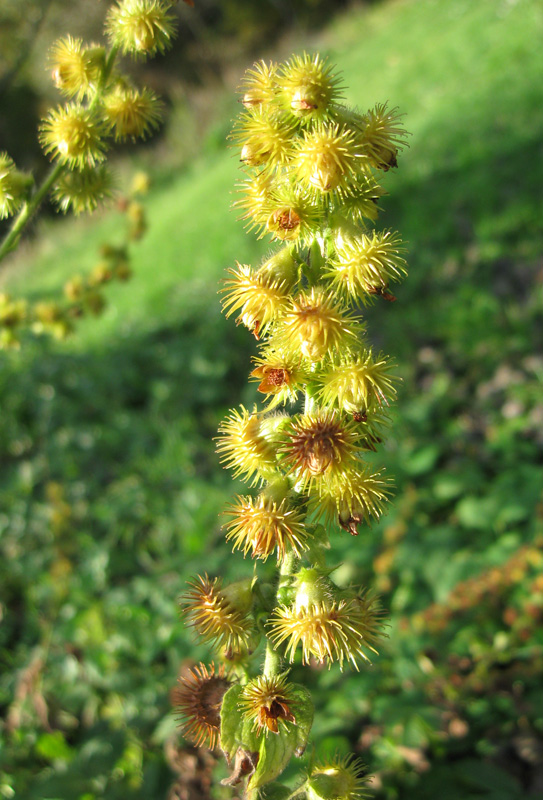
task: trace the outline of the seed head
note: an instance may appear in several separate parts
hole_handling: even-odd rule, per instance
[[[249,551],[253,557],[265,560],[276,551],[278,561],[282,561],[287,553],[292,552],[299,558],[306,548],[305,544],[308,534],[303,522],[304,516],[289,504],[285,497],[279,502],[261,494],[258,498],[238,497],[237,503],[228,507],[227,514],[233,518],[225,525],[228,530],[226,538],[234,541],[234,549],[242,549],[245,556]]]
[[[266,64],[263,60],[256,63],[252,69],[248,69],[245,74],[242,85],[243,96],[242,101],[243,105],[247,108],[251,108],[270,104],[275,98],[278,89],[276,81],[277,65],[273,64]]]
[[[97,45],[84,46],[83,40],[69,36],[57,40],[51,49],[49,56],[49,63],[54,84],[62,93],[69,97],[76,97],[80,99],[87,95],[92,95],[98,86],[104,65],[105,57],[105,49]]]
[[[406,251],[398,234],[389,231],[379,232],[374,231],[370,234],[362,234],[355,238],[349,237],[337,242],[335,255],[331,263],[331,270],[325,277],[330,278],[333,286],[343,295],[367,301],[368,296],[387,288],[390,282],[401,280],[406,273],[406,263],[401,254]]]
[[[386,104],[376,104],[374,109],[368,111],[363,120],[363,129],[360,141],[373,166],[385,170],[397,166],[397,153],[406,143],[407,133],[400,122],[402,116],[396,107],[389,111]]]
[[[239,706],[246,718],[253,721],[253,729],[259,733],[263,731],[266,735],[270,732],[279,734],[279,724],[296,723],[295,717],[292,712],[293,700],[290,686],[285,675],[270,677],[260,676],[249,683],[245,686],[240,696]]]
[[[304,132],[304,138],[300,140],[294,155],[294,164],[297,176],[304,185],[315,188],[320,192],[326,193],[335,190],[346,189],[357,167],[357,153],[354,142],[354,135],[348,129],[342,129],[336,124],[321,124],[311,130]]]
[[[361,598],[342,599],[338,601],[325,599],[320,603],[296,604],[290,607],[282,606],[275,611],[270,620],[271,638],[278,644],[287,642],[286,655],[292,663],[298,645],[302,644],[302,661],[306,664],[312,656],[321,663],[327,662],[329,667],[334,662],[338,662],[342,670],[345,662],[350,662],[353,667],[358,670],[358,659],[369,661],[368,651],[376,653],[374,646],[379,637],[379,630],[382,614],[376,603],[375,599],[367,595]]]
[[[301,56],[295,56],[281,66],[278,81],[281,96],[287,108],[298,118],[302,120],[324,119],[333,109],[334,105],[340,101],[342,96],[342,81],[329,65],[326,59],[322,59],[319,55],[312,56],[306,53]]]
[[[264,480],[274,472],[275,466],[275,448],[272,442],[263,436],[263,431],[268,432],[267,427],[259,418],[255,412],[251,414],[242,406],[241,411],[231,410],[229,416],[219,425],[219,431],[222,435],[217,438],[217,451],[221,457],[221,461],[225,466],[234,470],[234,475],[248,481],[252,479],[252,485]]]
[[[259,381],[258,390],[271,398],[269,409],[288,401],[293,402],[297,399],[298,392],[311,378],[308,370],[301,359],[287,355],[267,345],[262,351],[261,357],[254,357],[253,361],[257,366],[250,374],[250,378]]]
[[[335,411],[320,411],[316,413],[294,416],[282,431],[282,444],[280,450],[283,463],[288,472],[292,473],[306,485],[311,485],[317,477],[327,484],[334,475],[352,470],[357,460],[356,456],[358,433],[352,421],[342,419]]]
[[[384,510],[390,495],[390,485],[380,472],[372,473],[371,470],[358,467],[345,474],[332,474],[330,480],[316,483],[310,499],[311,508],[319,517],[323,517],[328,521],[336,520],[342,527],[353,535],[358,535],[358,526],[363,523],[370,524],[372,519],[379,519]]]
[[[91,212],[113,195],[113,178],[111,173],[105,165],[99,165],[95,167],[85,167],[79,171],[67,172],[63,174],[53,189],[53,198],[63,212],[66,213],[71,208],[76,215],[85,212]]]
[[[305,787],[308,800],[363,800],[370,797],[365,790],[368,780],[364,775],[365,769],[363,763],[351,755],[342,758],[337,756],[326,763],[315,765],[308,776],[307,782]]]
[[[146,88],[139,90],[124,86],[118,86],[104,98],[104,110],[109,123],[114,130],[115,140],[124,141],[128,139],[134,141],[138,138],[144,139],[160,124],[162,104],[154,92]]]
[[[22,173],[17,170],[14,162],[10,156],[4,152],[0,152],[0,219],[3,219],[14,214],[19,208],[23,201],[24,192],[29,184],[29,179]]]
[[[206,573],[205,577],[198,576],[193,582],[189,582],[190,590],[182,597],[180,602],[183,613],[188,616],[189,624],[194,627],[204,640],[213,642],[217,647],[224,647],[227,651],[238,652],[247,648],[252,632],[252,624],[247,615],[252,601],[252,595],[248,588],[235,583],[223,590],[220,578],[210,580]]]
[[[372,351],[368,349],[355,356],[340,356],[324,369],[319,378],[322,384],[319,395],[324,406],[336,406],[347,413],[366,415],[388,405],[388,398],[393,398],[396,393],[394,385],[395,379],[391,372],[393,365],[381,352],[375,360]]]
[[[292,140],[295,125],[292,118],[283,113],[271,113],[268,109],[257,106],[241,116],[233,132],[232,137],[241,148],[240,158],[247,166],[252,167],[267,165],[274,167],[284,164],[289,158],[292,152]]]
[[[273,334],[272,345],[291,355],[299,354],[312,362],[319,361],[331,352],[341,352],[353,346],[361,329],[360,324],[353,315],[346,311],[345,306],[322,287],[314,287],[309,291],[301,292],[297,297],[291,300],[289,307],[279,321]]]
[[[91,110],[74,102],[62,107],[52,110],[42,123],[40,129],[40,141],[46,153],[73,169],[84,169],[104,160],[105,145],[103,138],[107,132],[105,123]]]
[[[237,264],[239,268],[227,270],[232,277],[225,281],[226,287],[222,291],[226,293],[223,299],[223,309],[228,317],[236,311],[240,311],[237,322],[243,324],[259,338],[288,304],[289,288],[287,281],[277,278],[271,273],[253,271],[250,266]]]
[[[195,743],[199,747],[206,747],[210,749],[215,749],[218,743],[220,728],[220,711],[224,694],[232,684],[223,665],[216,671],[213,663],[208,667],[201,663],[179,678],[179,686],[174,689],[172,695],[175,710],[179,715],[178,720],[184,736]]]
[[[171,40],[175,32],[175,17],[170,11],[171,3],[166,0],[118,0],[117,5],[110,9],[106,21],[106,32],[112,45],[119,47],[124,54],[129,53],[136,57],[144,57],[164,52],[171,45]]]

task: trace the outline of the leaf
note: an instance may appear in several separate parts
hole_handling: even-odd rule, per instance
[[[258,788],[272,781],[282,773],[293,755],[301,756],[306,747],[313,719],[314,709],[310,693],[306,688],[300,685],[292,684],[292,694],[293,698],[292,709],[296,719],[296,723],[284,722],[280,725],[279,734],[260,735],[259,758],[257,767],[248,784],[249,790]]]
[[[74,758],[75,752],[67,743],[61,731],[54,731],[56,732],[42,734],[37,741],[35,747],[36,751],[41,757],[51,761],[57,760],[70,761]]]
[[[248,789],[255,789],[271,782],[283,772],[293,755],[301,755],[306,747],[313,719],[314,709],[310,693],[304,686],[293,684],[289,688],[293,699],[292,708],[296,723],[281,721],[278,734],[255,731],[253,721],[245,718],[239,708],[239,697],[244,688],[238,685],[232,686],[224,696],[221,711],[221,746],[229,760],[233,760],[240,748],[251,753],[259,753],[258,764],[248,784]]]
[[[229,689],[225,694],[222,701],[221,712],[220,745],[229,760],[233,759],[237,751],[238,747],[242,745],[242,732],[244,721],[243,717],[238,705],[239,697],[244,688],[240,685],[236,684]]]

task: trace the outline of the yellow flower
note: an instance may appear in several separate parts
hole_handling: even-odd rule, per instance
[[[245,717],[249,720],[253,720],[253,729],[259,733],[263,731],[266,735],[270,732],[279,734],[279,724],[295,723],[296,719],[292,712],[293,700],[291,695],[290,686],[285,675],[270,677],[260,676],[253,680],[245,686],[240,696],[239,706]]]
[[[278,502],[262,493],[258,498],[238,497],[237,503],[227,508],[227,514],[233,518],[226,525],[228,532],[226,539],[234,541],[234,549],[242,549],[245,555],[250,551],[253,558],[265,560],[277,550],[278,561],[282,561],[287,553],[292,552],[299,558],[306,548],[305,543],[308,535],[303,521],[305,516],[289,505],[285,497]]]
[[[250,609],[252,598],[250,587],[245,581],[233,584],[223,590],[220,578],[211,579],[206,574],[203,578],[199,575],[195,581],[189,583],[190,590],[180,600],[182,610],[188,617],[189,623],[205,641],[211,641],[218,647],[223,647],[228,651],[237,652],[247,648],[252,634],[252,623],[247,614]]]
[[[253,358],[253,362],[257,365],[250,374],[250,378],[259,381],[258,390],[272,399],[267,409],[273,408],[282,403],[295,401],[299,392],[310,379],[310,373],[298,356],[298,358],[287,355],[267,345],[261,352],[262,356]]]
[[[175,688],[172,693],[172,700],[184,735],[199,747],[206,747],[212,750],[216,748],[219,740],[220,730],[220,713],[223,697],[232,684],[223,665],[216,671],[213,663],[208,667],[201,663],[179,678],[180,686]]]
[[[291,301],[290,306],[279,320],[273,335],[272,342],[273,346],[292,356],[298,353],[311,361],[319,361],[332,352],[342,351],[354,345],[361,326],[357,319],[345,309],[344,305],[323,287],[314,287],[309,291],[304,291]]]

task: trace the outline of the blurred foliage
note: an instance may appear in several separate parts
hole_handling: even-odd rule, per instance
[[[367,311],[377,345],[394,354],[404,378],[392,437],[384,454],[397,487],[391,514],[365,536],[337,535],[333,551],[339,583],[373,581],[390,611],[389,640],[373,667],[358,674],[309,670],[309,681],[319,682],[318,735],[330,752],[358,750],[376,776],[377,797],[511,800],[540,796],[543,779],[542,500],[543,399],[541,211],[543,100],[541,81],[543,13],[539,0],[409,0],[351,13],[332,25],[325,40],[362,110],[382,96],[406,110],[413,141],[384,203],[386,224],[400,228],[411,243],[411,274],[390,314],[385,305]],[[166,797],[172,781],[191,798],[208,797],[213,758],[200,759],[175,739],[168,695],[181,663],[208,656],[181,628],[175,601],[186,578],[199,570],[250,574],[251,564],[228,554],[216,515],[233,488],[219,470],[211,439],[228,405],[240,403],[253,345],[246,333],[221,320],[215,285],[225,264],[257,257],[227,208],[235,163],[207,139],[205,157],[180,175],[161,182],[149,199],[150,230],[134,260],[135,279],[96,324],[81,323],[79,343],[30,342],[20,353],[2,354],[0,444],[3,469],[0,487],[0,704],[1,708],[0,795],[20,800]],[[47,247],[21,275],[30,295],[41,285],[61,284],[89,249],[90,234],[79,224],[53,228]],[[371,79],[363,80],[365,62],[374,65]]]

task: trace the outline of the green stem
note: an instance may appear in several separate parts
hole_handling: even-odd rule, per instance
[[[264,665],[263,670],[263,676],[269,678],[273,677],[279,674],[281,670],[281,654],[277,651],[273,642],[267,636],[266,643],[266,648]],[[285,555],[280,568],[277,592],[282,588],[294,571],[296,563],[296,558],[292,552]]]
[[[58,163],[53,166],[50,172],[41,185],[31,198],[24,204],[0,246],[0,261],[16,247],[19,238],[23,230],[45,197],[57,181],[66,168],[65,164]]]

